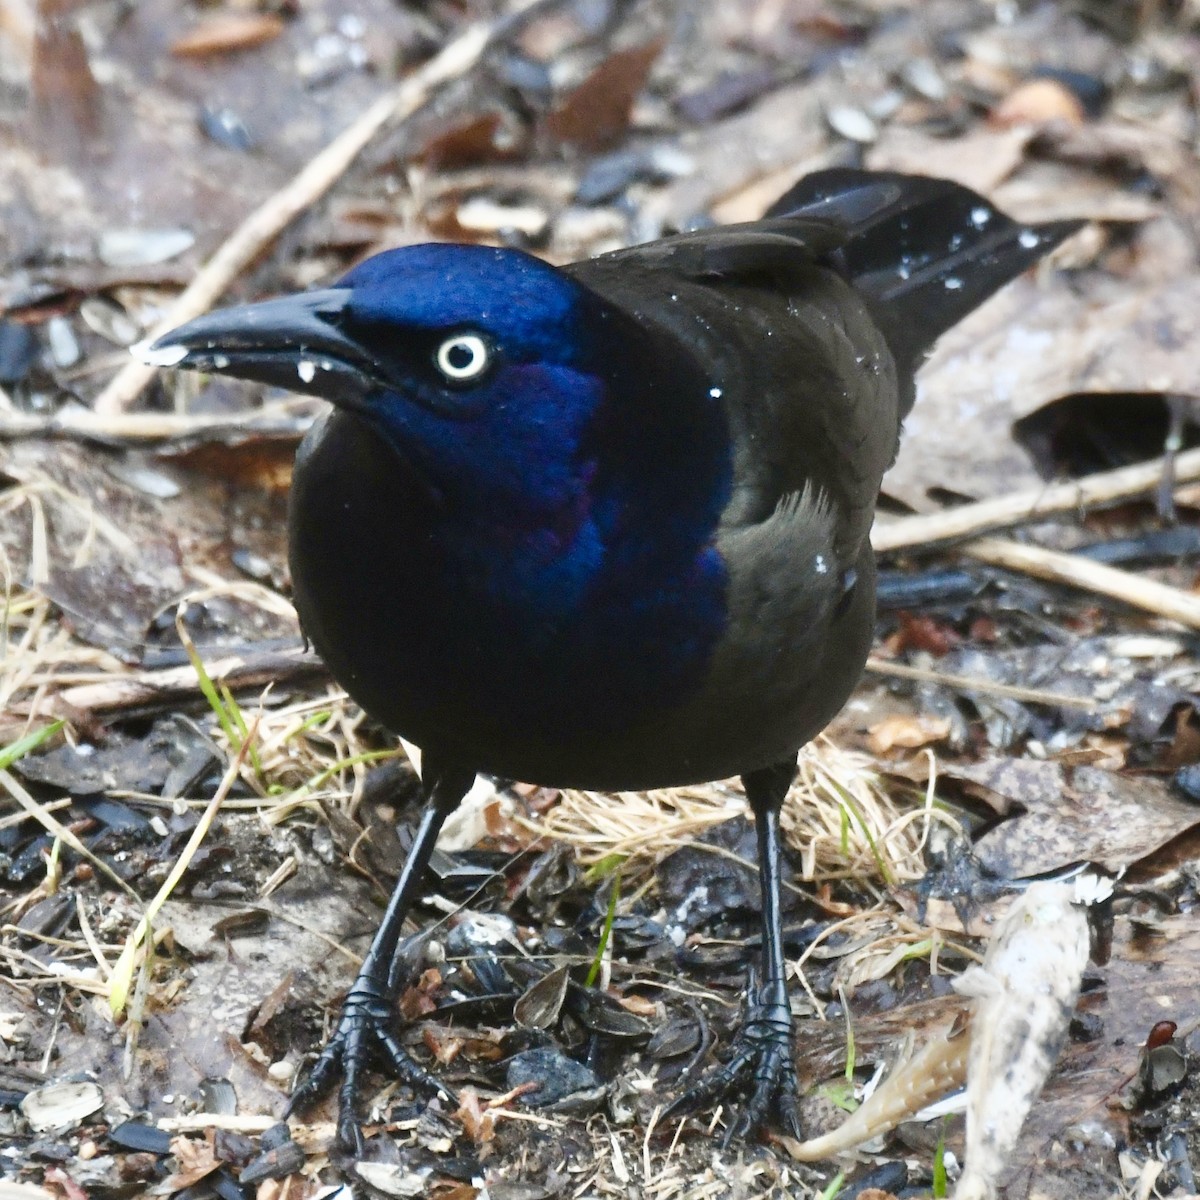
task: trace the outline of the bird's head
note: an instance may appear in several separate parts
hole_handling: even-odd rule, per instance
[[[453,494],[467,487],[478,501],[490,504],[511,492],[528,505],[559,503],[583,484],[592,470],[586,432],[618,367],[608,335],[638,338],[637,328],[559,270],[519,251],[471,246],[431,244],[390,250],[365,261],[330,288],[212,312],[137,348],[144,362],[236,376],[322,397],[370,422],[440,492]]]
[[[232,375],[322,397],[375,429],[459,524],[520,541],[537,557],[582,553],[579,544],[621,546],[622,559],[631,562],[647,553],[688,554],[712,534],[727,494],[730,464],[725,418],[706,377],[685,348],[553,266],[516,250],[432,243],[386,251],[363,262],[330,288],[212,312],[135,349],[146,363]]]

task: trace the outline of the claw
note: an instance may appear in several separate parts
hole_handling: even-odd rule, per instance
[[[722,1145],[749,1137],[770,1123],[780,1125],[790,1136],[802,1137],[797,1102],[798,1083],[793,1060],[792,1022],[785,989],[768,982],[748,1009],[741,1029],[734,1040],[732,1055],[726,1063],[712,1069],[676,1097],[664,1110],[663,1117],[668,1118],[693,1111],[737,1088],[750,1090],[745,1105],[732,1117]]]
[[[295,1090],[287,1105],[286,1116],[311,1106],[330,1087],[340,1071],[342,1079],[339,1095],[338,1139],[343,1146],[361,1156],[365,1145],[356,1113],[362,1074],[374,1049],[381,1049],[393,1072],[417,1091],[434,1094],[453,1100],[453,1095],[439,1080],[412,1058],[389,1029],[390,1009],[376,989],[360,978],[346,997],[336,1030],[306,1078]]]

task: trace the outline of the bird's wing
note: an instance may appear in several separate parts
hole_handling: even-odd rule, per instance
[[[721,530],[716,544],[730,570],[731,595],[727,607],[749,616],[753,621],[773,625],[788,621],[789,612],[781,611],[781,606],[793,606],[797,595],[796,576],[811,575],[817,586],[812,591],[833,594],[840,586],[838,581],[844,565],[837,560],[835,548],[836,515],[828,494],[812,482],[783,496],[767,519]]]
[[[807,739],[829,720],[860,670],[872,626],[873,573],[869,547],[854,562],[843,562],[836,545],[839,520],[832,499],[814,484],[785,495],[765,520],[719,531],[716,543],[728,569],[726,607],[730,625],[713,662],[709,684],[718,709],[750,713],[779,745],[780,758],[787,756],[789,739]]]
[[[664,339],[663,363],[688,353],[726,412],[733,460],[732,492],[721,521],[724,529],[755,525],[772,517],[783,499],[810,483],[828,498],[836,518],[838,557],[852,564],[869,527],[879,479],[895,454],[899,429],[896,370],[889,349],[862,297],[838,273],[814,260],[813,244],[791,234],[788,219],[687,235],[679,252],[657,245],[630,249],[566,268],[577,280],[632,317],[644,337]]]

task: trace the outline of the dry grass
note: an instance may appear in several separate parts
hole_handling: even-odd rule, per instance
[[[785,839],[800,856],[802,880],[818,884],[847,879],[886,885],[918,879],[924,872],[921,854],[931,821],[951,819],[934,805],[932,784],[922,806],[903,808],[884,786],[869,757],[840,749],[824,737],[805,747],[800,756],[798,777],[789,793],[781,816]],[[749,811],[744,795],[736,781],[641,793],[564,792],[559,803],[533,829],[574,846],[582,863],[620,862],[623,870],[641,878],[671,853],[687,845],[701,845],[696,839],[713,826]],[[715,855],[727,852],[707,846]]]

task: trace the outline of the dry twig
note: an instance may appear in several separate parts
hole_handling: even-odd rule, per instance
[[[1002,683],[982,678],[943,673],[935,670],[911,666],[872,656],[867,660],[866,669],[873,674],[934,683],[960,691],[1001,696],[1027,703],[1035,703],[1093,711],[1099,706],[1094,698],[1075,696],[1040,689]]]
[[[143,448],[181,443],[274,435],[302,436],[311,422],[311,414],[298,410],[296,397],[285,402],[247,411],[238,415],[147,412],[96,412],[81,407],[69,406],[50,414],[0,411],[0,439],[47,438],[67,439],[106,446]],[[311,401],[301,400],[300,405],[310,407]]]
[[[1161,457],[1148,462],[1091,475],[1078,480],[1046,486],[937,512],[877,522],[872,532],[872,545],[880,553],[954,540],[1060,513],[1078,511],[1092,506],[1153,492],[1159,484],[1167,467],[1167,458]],[[1174,476],[1177,484],[1200,479],[1200,449],[1193,449],[1174,457]]]
[[[974,541],[963,547],[962,552],[980,561],[1119,600],[1132,606],[1193,628],[1200,628],[1200,597],[1178,588],[1075,555],[997,538],[987,538]]]

